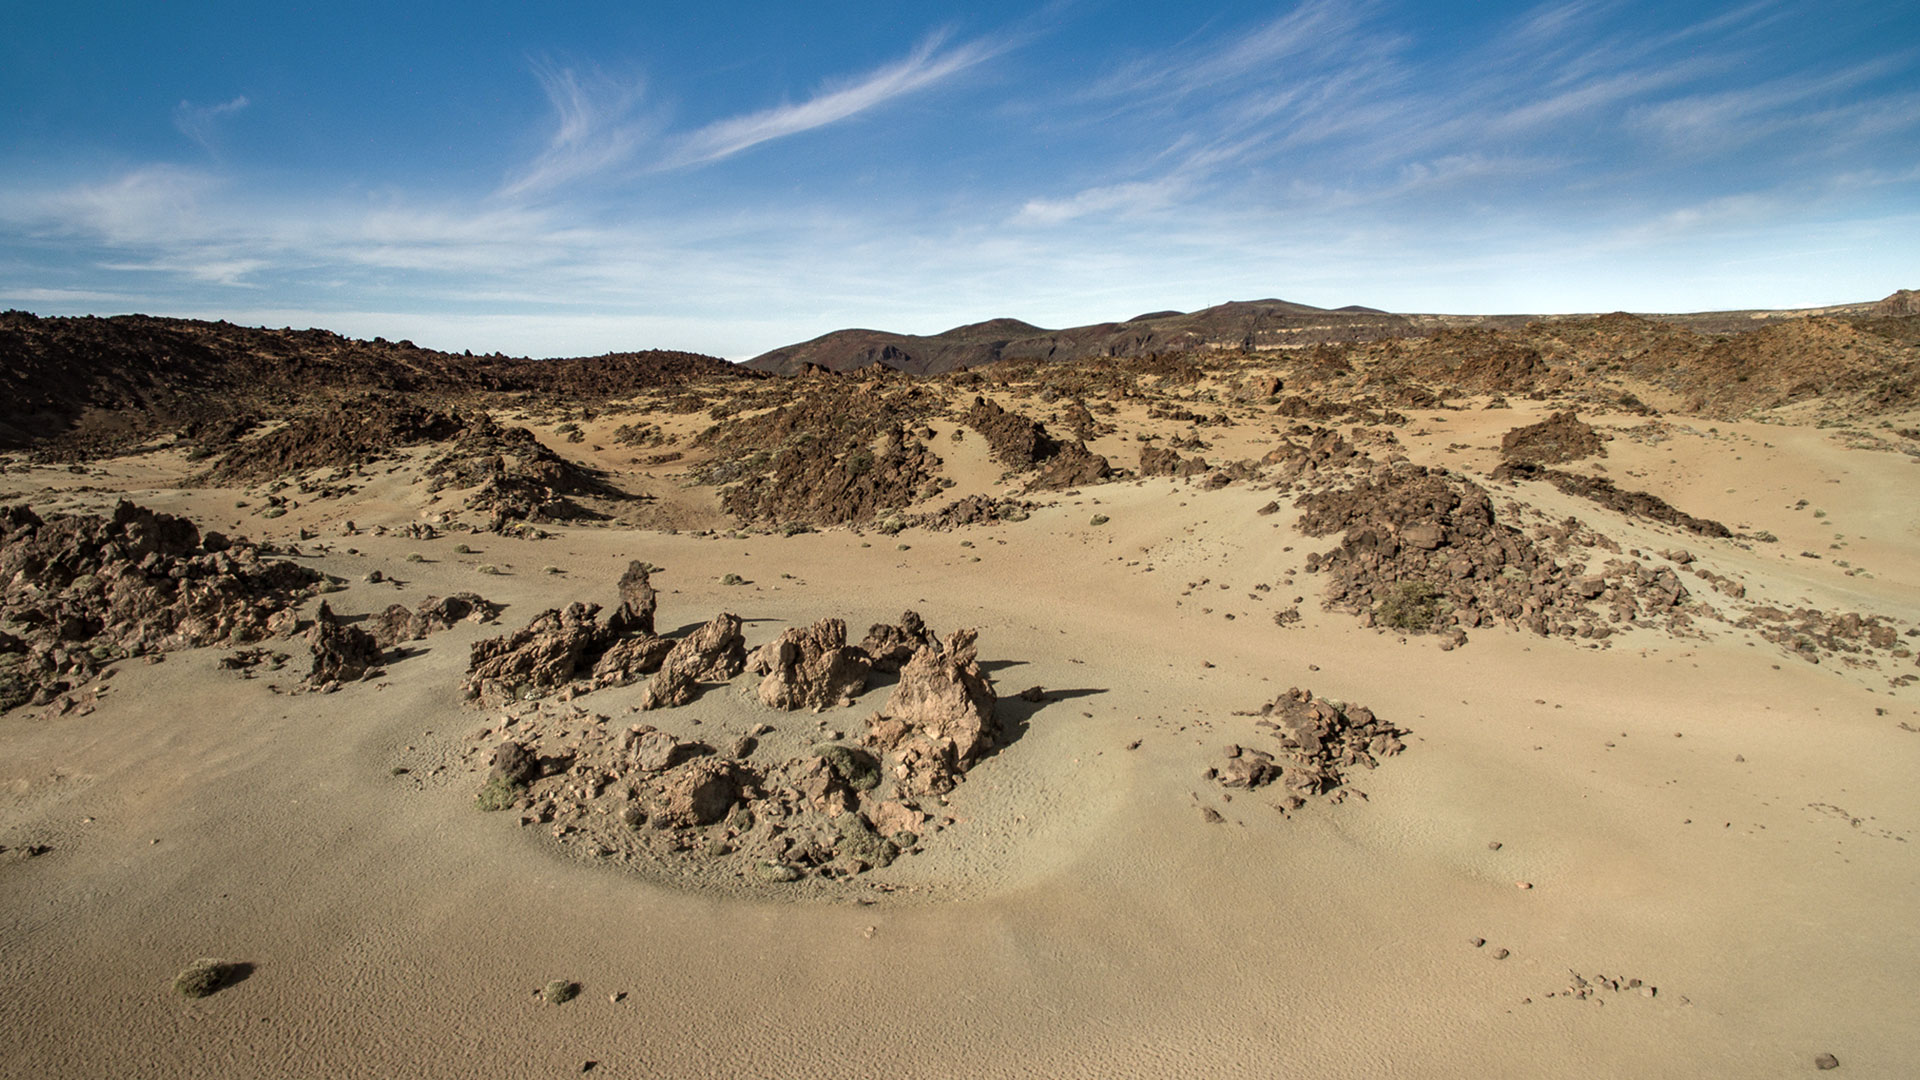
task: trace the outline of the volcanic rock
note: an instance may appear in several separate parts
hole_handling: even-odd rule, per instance
[[[757,694],[767,707],[789,710],[805,708],[819,709],[851,704],[851,699],[865,689],[872,666],[865,652],[845,646],[846,630],[844,620],[828,617],[807,628],[789,628],[754,652],[747,666],[764,677]]]
[[[640,705],[646,709],[681,706],[692,700],[701,682],[724,682],[739,674],[745,668],[745,652],[739,616],[724,612],[675,644],[665,657],[658,672],[642,694]]]
[[[740,799],[743,777],[739,765],[723,759],[705,758],[684,765],[666,775],[652,804],[651,817],[656,827],[689,827],[710,825],[721,820]]]
[[[0,623],[10,628],[0,641],[0,711],[32,700],[42,704],[95,678],[104,666],[119,658],[215,644],[241,645],[263,640],[287,623],[284,614],[309,594],[321,575],[286,561],[261,559],[258,547],[235,537],[220,551],[205,550],[194,523],[121,501],[110,516],[54,514],[43,520],[25,505],[0,507]]]
[[[468,675],[463,685],[466,698],[488,706],[497,706],[546,693],[569,682],[586,657],[607,645],[609,633],[597,620],[598,606],[575,602],[563,610],[550,609],[535,617],[526,627],[510,635],[482,640],[472,645]]]
[[[382,662],[383,652],[374,635],[356,626],[342,625],[333,615],[327,604],[323,601],[307,634],[306,643],[312,651],[312,667],[305,680],[306,685],[316,687],[359,680]]]
[[[898,671],[920,648],[939,645],[916,612],[910,610],[903,613],[898,624],[873,623],[860,647],[870,659],[873,670],[890,673]]]
[[[1550,465],[1592,456],[1606,456],[1603,436],[1570,411],[1561,411],[1538,423],[1510,430],[1502,438],[1501,451],[1504,461],[1537,465]]]

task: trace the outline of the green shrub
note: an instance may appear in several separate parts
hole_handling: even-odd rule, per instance
[[[173,990],[183,996],[196,999],[209,996],[226,986],[236,971],[235,965],[223,960],[211,958],[203,958],[195,961],[179,973],[172,982]]]
[[[834,774],[849,787],[857,791],[870,791],[879,784],[881,777],[880,765],[874,757],[863,750],[843,745],[830,743],[817,746],[812,751],[814,755],[823,759]]]
[[[1431,583],[1423,581],[1402,581],[1394,584],[1374,608],[1374,616],[1378,624],[1396,629],[1411,631],[1428,629],[1441,613],[1446,602]]]
[[[523,789],[500,776],[490,776],[477,795],[477,804],[482,811],[493,812],[507,809],[515,805],[523,793]]]
[[[552,980],[541,990],[540,995],[544,1002],[551,1005],[559,1005],[570,1001],[577,997],[581,988],[578,984],[569,980]]]

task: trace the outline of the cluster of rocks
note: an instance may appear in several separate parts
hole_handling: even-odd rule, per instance
[[[1635,995],[1647,998],[1658,996],[1658,988],[1637,977],[1608,976],[1603,974],[1584,975],[1569,968],[1569,980],[1559,989],[1545,992],[1543,998],[1582,1001],[1601,999],[1614,995]]]
[[[970,526],[991,525],[1028,520],[1035,504],[1023,500],[1000,498],[982,495],[968,495],[938,510],[915,515],[904,523],[935,531],[947,531]]]
[[[940,493],[940,460],[925,444],[931,433],[922,420],[944,406],[944,400],[918,386],[890,392],[864,383],[846,384],[834,379],[808,380],[804,391],[764,412],[725,419],[702,432],[694,442],[715,454],[694,472],[696,480],[721,486],[721,505],[740,518],[821,526],[863,523],[892,508],[901,508]]]
[[[992,458],[1011,472],[1039,471],[1027,487],[1034,491],[1060,490],[1103,481],[1111,477],[1112,469],[1106,458],[1090,451],[1081,440],[1063,441],[1050,436],[1044,424],[1022,414],[1006,410],[995,401],[976,396],[963,421],[987,440]]]
[[[1601,572],[1589,574],[1583,562],[1558,562],[1541,542],[1499,520],[1488,492],[1456,474],[1403,463],[1376,466],[1344,487],[1328,486],[1299,497],[1300,526],[1310,537],[1341,533],[1341,544],[1329,552],[1308,554],[1306,570],[1326,575],[1325,607],[1359,614],[1367,623],[1404,631],[1447,633],[1451,644],[1464,643],[1466,629],[1502,622],[1541,634],[1605,640],[1619,624],[1665,616],[1670,626],[1684,622],[1688,592],[1670,568],[1649,569],[1636,562],[1610,561]],[[1539,530],[1537,538],[1565,550],[1580,544],[1618,550],[1618,546],[1571,520]],[[1604,616],[1593,610],[1596,603],[1608,609]]]
[[[393,394],[360,394],[297,417],[277,429],[246,441],[234,441],[252,425],[251,418],[203,432],[197,426],[184,433],[204,446],[225,445],[229,447],[212,468],[195,479],[201,483],[234,485],[293,475],[317,469],[361,467],[402,447],[452,438],[469,422],[454,412],[424,407]]]
[[[343,684],[379,675],[390,650],[448,628],[461,621],[481,623],[493,621],[500,606],[473,593],[460,593],[445,597],[429,597],[412,610],[397,603],[353,625],[339,618],[323,600],[303,635],[311,654],[311,667],[302,684],[307,688],[330,692]],[[294,613],[290,609],[274,619],[279,636],[290,636],[298,630]]]
[[[1537,465],[1551,465],[1593,456],[1605,456],[1605,437],[1570,411],[1559,411],[1539,423],[1511,429],[1502,437],[1501,453],[1505,462]]]
[[[1620,489],[1606,478],[1572,473],[1523,462],[1507,461],[1496,467],[1490,478],[1497,482],[1535,480],[1548,482],[1564,493],[1587,499],[1625,516],[1641,518],[1676,527],[1695,534],[1711,538],[1730,538],[1734,534],[1723,523],[1686,514],[1652,493]]]
[[[680,682],[695,671],[686,654],[710,644],[724,656],[738,652],[738,617],[724,615],[679,645],[653,633],[657,595],[651,584],[651,569],[644,562],[632,561],[618,583],[620,606],[606,622],[599,620],[600,605],[577,602],[540,613],[519,631],[473,643],[463,689],[466,699],[492,708],[553,693],[629,684],[643,675],[661,672],[670,654],[685,644],[682,658],[674,664],[676,693],[690,692]],[[703,670],[716,662],[709,656],[699,665]]]
[[[845,707],[866,690],[871,671],[899,672],[883,710],[870,714],[861,733],[828,732],[818,742],[807,731],[760,723],[732,735],[723,749],[640,722],[624,726],[575,706],[537,704],[510,709],[498,726],[479,733],[470,754],[477,763],[485,753],[487,776],[479,798],[484,809],[517,809],[523,826],[547,825],[555,838],[592,857],[660,868],[711,881],[779,882],[848,876],[886,865],[953,821],[938,817],[938,802],[995,743],[995,693],[978,660],[975,633],[958,629],[943,643],[910,611],[897,624],[875,624],[859,646],[847,645],[845,624],[836,618],[788,629],[747,656],[695,673],[701,681],[717,681],[750,669],[760,680],[746,693],[778,715]],[[688,657],[736,656],[737,636],[688,649]],[[638,709],[664,704],[651,683],[642,693]],[[681,643],[698,638],[722,622],[717,620]]]
[[[501,425],[484,413],[474,418],[426,468],[430,491],[471,488],[464,501],[467,508],[487,515],[489,529],[499,532],[521,522],[547,522],[589,519],[602,516],[577,500],[582,497],[621,501],[627,496],[589,469],[564,458],[547,448],[526,428]]]
[[[461,592],[444,597],[429,597],[412,609],[400,604],[394,604],[367,619],[367,630],[381,648],[390,649],[408,642],[424,639],[431,634],[447,629],[460,622],[488,623],[493,621],[500,611],[500,605],[471,592]]]
[[[322,579],[315,571],[281,560],[268,559],[246,539],[201,532],[191,521],[120,502],[111,515],[55,514],[43,519],[24,504],[0,509],[0,711],[28,703],[42,705],[91,681],[116,660],[199,646],[248,644],[268,638]]]
[[[1788,611],[1768,606],[1755,606],[1737,623],[1811,663],[1819,663],[1822,656],[1836,657],[1848,664],[1871,663],[1875,651],[1885,652],[1895,659],[1906,659],[1914,656],[1914,651],[1902,645],[1901,633],[1889,618],[1852,612],[1828,613],[1814,608],[1798,608]],[[1920,632],[1908,631],[1909,635],[1920,636]]]
[[[1207,777],[1228,789],[1256,790],[1279,783],[1286,809],[1299,808],[1312,796],[1330,795],[1335,802],[1344,797],[1343,784],[1354,768],[1373,769],[1381,759],[1401,753],[1406,732],[1379,718],[1365,706],[1350,706],[1314,696],[1311,692],[1295,686],[1258,710],[1234,714],[1257,717],[1252,727],[1271,738],[1259,745],[1229,744],[1225,749],[1225,762],[1206,771]]]

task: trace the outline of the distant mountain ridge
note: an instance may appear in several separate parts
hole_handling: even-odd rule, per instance
[[[59,436],[83,444],[93,441],[123,442],[149,431],[169,430],[182,421],[230,413],[255,401],[281,405],[358,391],[387,391],[427,397],[454,397],[479,393],[549,393],[584,399],[614,397],[703,377],[758,377],[723,359],[686,352],[646,350],[591,357],[541,360],[441,352],[402,341],[352,339],[326,330],[266,329],[219,322],[134,315],[107,317],[39,317],[25,311],[6,311],[0,323],[0,448],[27,447]]]
[[[1057,330],[1038,327],[1017,319],[999,318],[961,326],[933,335],[912,335],[867,329],[839,330],[806,342],[772,350],[745,362],[748,368],[779,374],[796,374],[812,366],[841,373],[877,364],[921,376],[1005,360],[1064,361],[1096,356],[1129,356],[1181,352],[1225,346],[1252,350],[1326,342],[1366,340],[1421,332],[1417,323],[1405,317],[1357,306],[1332,310],[1276,299],[1230,302],[1189,313],[1174,311],[1151,312],[1125,320]]]
[[[777,374],[797,374],[813,368],[842,373],[878,365],[917,375],[934,374],[1006,360],[1059,362],[1096,357],[1124,357],[1218,349],[1254,351],[1427,335],[1450,327],[1518,327],[1535,320],[1589,318],[1598,313],[1558,315],[1464,315],[1398,314],[1356,304],[1329,309],[1273,298],[1228,302],[1192,312],[1154,311],[1124,320],[1056,330],[1005,317],[959,326],[934,335],[915,335],[868,329],[841,329],[807,341],[774,349],[744,362],[747,368]],[[1754,329],[1772,320],[1809,316],[1898,317],[1920,312],[1920,295],[1902,289],[1881,300],[1803,309],[1753,310],[1647,315],[1702,332],[1729,332]]]

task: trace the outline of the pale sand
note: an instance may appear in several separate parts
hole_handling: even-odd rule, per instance
[[[276,696],[304,664],[250,681],[215,668],[221,649],[122,666],[94,714],[46,721],[21,708],[0,721],[0,1074],[24,1077],[454,1077],[591,1076],[1022,1077],[1789,1077],[1831,1051],[1847,1077],[1911,1077],[1920,1049],[1912,995],[1920,976],[1918,732],[1915,688],[1887,693],[1886,675],[1806,662],[1724,626],[1703,642],[1635,631],[1605,650],[1491,629],[1450,653],[1319,610],[1317,578],[1297,575],[1303,623],[1281,629],[1269,617],[1293,595],[1251,592],[1331,543],[1299,537],[1292,512],[1253,514],[1272,494],[1237,486],[1210,493],[1164,481],[1091,487],[1014,525],[957,532],[708,539],[581,527],[549,540],[340,538],[337,521],[404,523],[422,496],[399,476],[349,506],[316,502],[272,523],[233,509],[234,493],[165,489],[180,465],[155,454],[86,478],[49,470],[0,476],[6,497],[61,483],[137,490],[141,503],[260,536],[316,527],[337,553],[311,562],[354,583],[329,601],[348,614],[468,588],[510,605],[495,628],[464,625],[426,640],[382,680],[327,695]],[[960,823],[872,879],[922,888],[869,906],[698,895],[570,857],[507,814],[480,814],[458,753],[489,717],[458,702],[467,645],[571,598],[607,602],[629,557],[658,563],[663,629],[738,612],[754,645],[786,626],[834,614],[857,629],[914,608],[939,632],[974,624],[1018,740],[971,772],[948,809]],[[1535,484],[1526,500],[1649,551],[1682,546],[1764,598],[1920,620],[1920,468],[1901,454],[1842,448],[1828,431],[1681,420],[1668,443],[1612,442],[1607,474],[1698,514],[1781,537],[1751,550],[1627,522]],[[1408,751],[1352,783],[1366,795],[1281,815],[1257,792],[1227,800],[1201,773],[1250,723],[1236,716],[1294,685],[1362,704],[1410,731]],[[1422,415],[1401,434],[1412,458],[1485,472],[1501,432],[1542,414],[1516,410]],[[724,689],[664,718],[810,729],[816,717],[770,713]],[[197,1003],[170,994],[172,975],[200,955],[252,962],[251,978]],[[1002,490],[975,437],[955,446],[936,428],[959,493]],[[1567,1000],[1569,969],[1658,987]],[[664,469],[657,489],[692,521],[714,513]],[[556,1008],[529,995],[555,977],[581,982],[581,998]],[[638,686],[583,698],[586,708],[624,716]],[[829,721],[851,727],[885,698],[873,691]],[[1208,433],[1228,458],[1263,432]],[[1013,696],[1035,683],[1060,696],[1037,707]],[[407,580],[405,588],[359,583],[373,567]],[[1096,449],[1133,462],[1115,437]],[[1876,575],[1845,577],[1839,557]]]

